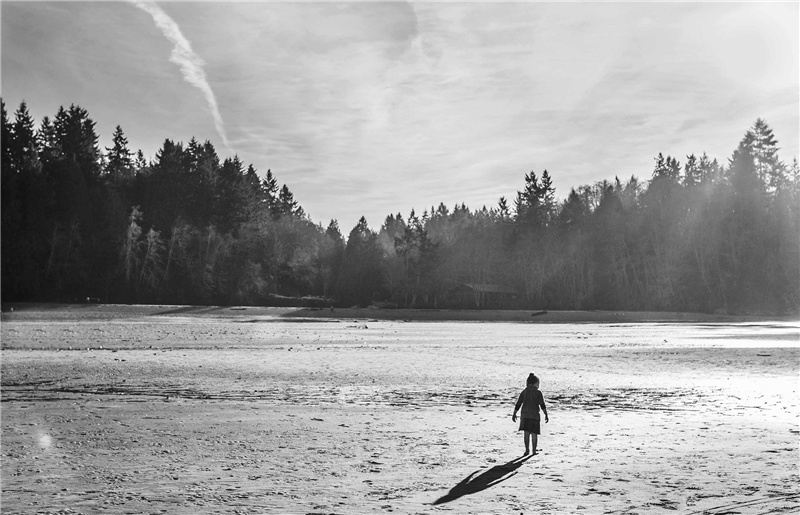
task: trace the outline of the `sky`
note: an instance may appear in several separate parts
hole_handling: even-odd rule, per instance
[[[799,4],[795,2],[544,3],[540,2],[322,2],[2,2],[0,90],[11,117],[23,99],[37,122],[74,103],[86,109],[96,124],[101,146],[108,147],[115,127],[120,124],[131,146],[152,160],[165,139],[211,141],[222,159],[236,155],[263,175],[268,169],[290,190],[312,220],[325,226],[335,218],[346,235],[363,215],[373,229],[379,229],[387,215],[465,203],[471,209],[496,206],[501,196],[512,201],[528,173],[549,170],[558,198],[565,198],[571,188],[616,177],[650,179],[657,153],[678,157],[706,152],[724,163],[758,117],[767,120],[780,144],[779,156],[788,163],[800,153]]]

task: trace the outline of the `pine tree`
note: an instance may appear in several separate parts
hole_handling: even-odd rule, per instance
[[[394,239],[394,253],[400,258],[401,268],[399,287],[404,297],[404,304],[412,306],[416,305],[419,296],[427,296],[431,291],[431,287],[435,281],[433,275],[436,262],[435,253],[437,246],[431,241],[425,228],[425,222],[416,216],[413,209],[408,218],[408,222]]]
[[[38,144],[40,151],[40,158],[44,164],[52,163],[63,156],[59,139],[54,124],[48,116],[44,116],[36,135]]]
[[[711,160],[705,152],[704,152],[697,165],[699,176],[699,180],[700,184],[715,184],[719,182],[722,176],[722,170],[717,160],[715,159]]]
[[[777,153],[779,149],[777,142],[772,130],[763,119],[758,118],[752,128],[748,130],[740,143],[740,147],[747,147],[750,154],[752,156],[757,177],[764,183],[768,192],[773,193],[782,186],[786,179],[786,166],[778,157]]]
[[[280,216],[281,212],[278,200],[279,189],[277,181],[269,168],[261,184],[261,191],[260,195],[261,201],[267,208],[270,213],[274,217]]]
[[[511,215],[510,210],[507,199],[503,196],[501,196],[498,202],[498,218],[502,221],[508,221],[511,219]]]
[[[135,174],[137,175],[144,172],[148,166],[148,164],[141,149],[139,149],[136,154],[134,165]]]
[[[186,145],[185,151],[183,159],[189,173],[195,173],[199,168],[200,155],[202,151],[201,146],[195,137],[193,136]]]
[[[258,198],[260,191],[261,181],[259,177],[255,168],[250,164],[245,174],[245,181],[251,190],[254,196]]]
[[[679,162],[674,158],[668,155],[665,159],[662,153],[659,153],[655,159],[656,161],[656,165],[653,172],[653,178],[655,179],[660,178],[669,180],[676,183],[680,180],[681,166]]]
[[[244,183],[244,168],[238,156],[234,154],[234,158],[226,158],[223,162],[217,173],[218,178],[214,192],[214,200],[212,222],[216,224],[222,233],[227,233],[236,229],[242,223],[251,216],[248,195],[250,191]]]
[[[559,222],[564,229],[569,230],[582,227],[590,213],[590,208],[585,201],[573,187],[562,206],[559,215]]]
[[[527,230],[534,230],[546,227],[551,221],[555,213],[556,204],[555,197],[555,190],[552,185],[552,180],[548,171],[544,169],[540,182],[534,172],[525,175],[525,185],[523,190],[517,192],[517,197],[515,201],[516,216],[515,220],[519,228]]]
[[[189,218],[200,226],[206,226],[213,222],[214,216],[218,214],[220,182],[220,160],[212,143],[207,140],[202,145],[197,147],[193,156],[194,160],[189,172],[191,188],[189,190]]]
[[[13,133],[13,130],[8,118],[6,107],[4,101],[0,97],[0,108],[2,112],[2,131],[0,134],[0,145],[2,148],[2,163],[3,167],[9,166],[12,159],[11,145]]]
[[[27,105],[23,100],[15,114],[15,120],[12,127],[12,135],[10,139],[10,151],[11,165],[17,173],[38,173],[41,169],[41,164],[38,155],[38,146],[35,134],[34,122],[28,111]]]
[[[751,306],[767,305],[767,299],[771,294],[769,285],[769,273],[765,273],[765,263],[771,258],[773,243],[766,229],[769,224],[768,209],[769,205],[767,187],[763,182],[756,165],[756,157],[750,153],[750,145],[741,145],[732,155],[727,173],[733,196],[726,222],[727,227],[724,249],[727,264],[726,295],[730,306],[740,312]]]
[[[76,163],[86,179],[96,178],[100,172],[100,153],[98,145],[98,137],[95,131],[95,122],[89,118],[88,111],[78,106],[72,104],[67,111],[62,106],[56,115],[53,124],[58,144],[62,152],[63,157]]]
[[[516,220],[518,224],[525,225],[531,225],[536,223],[536,213],[535,211],[538,201],[540,189],[536,175],[532,170],[530,173],[525,175],[525,182],[523,191],[517,191],[517,197],[515,201]]]
[[[294,200],[294,196],[285,183],[282,187],[278,196],[278,210],[281,215],[286,216],[293,216],[298,214],[298,203]]]
[[[687,156],[687,160],[684,166],[684,172],[683,185],[690,188],[698,185],[701,180],[700,176],[701,172],[699,168],[699,164],[695,155],[692,154]]]
[[[21,264],[18,260],[21,254],[17,248],[26,228],[22,227],[23,223],[21,185],[21,180],[13,164],[13,129],[8,117],[4,101],[0,100],[0,107],[2,111],[2,128],[0,143],[2,150],[2,156],[0,162],[2,169],[0,176],[0,207],[1,211],[0,222],[0,233],[2,237],[0,252],[3,290],[4,297],[8,299],[8,293],[14,290],[13,285],[18,282],[19,278],[9,274],[9,270],[18,270]]]
[[[384,295],[383,251],[377,239],[377,235],[368,227],[366,219],[362,216],[357,224],[350,232],[345,249],[337,291],[342,299],[351,304],[368,305],[371,301]]]
[[[113,181],[121,181],[133,179],[133,165],[132,154],[128,147],[128,141],[123,132],[121,126],[117,125],[112,138],[113,147],[106,147],[107,155],[106,175]]]
[[[345,250],[345,243],[337,221],[332,219],[324,233],[319,254],[319,271],[323,296],[328,297],[335,294],[334,287],[337,283]]]

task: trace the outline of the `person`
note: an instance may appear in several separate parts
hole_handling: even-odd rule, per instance
[[[531,447],[528,443],[532,441],[533,454],[536,454],[538,439],[540,432],[540,418],[539,407],[544,414],[546,423],[550,422],[542,393],[539,389],[540,380],[531,372],[527,379],[527,383],[526,387],[520,394],[515,406],[512,421],[516,422],[517,418],[517,412],[522,408],[520,420],[519,430],[524,432],[525,455],[529,455]]]

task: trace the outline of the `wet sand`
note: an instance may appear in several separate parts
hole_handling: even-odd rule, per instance
[[[94,305],[90,306],[18,306],[2,315],[2,513],[629,513],[759,514],[800,512],[800,479],[798,475],[800,324],[795,320],[652,313],[564,312],[559,313],[389,310],[322,310],[277,308],[208,308]],[[510,418],[515,398],[531,370],[541,377],[551,423],[542,425],[538,455],[522,460],[522,438]]]

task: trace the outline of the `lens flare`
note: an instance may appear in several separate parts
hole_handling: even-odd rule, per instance
[[[50,447],[52,443],[52,439],[50,435],[46,434],[40,434],[39,437],[39,445],[44,448],[48,448]]]

